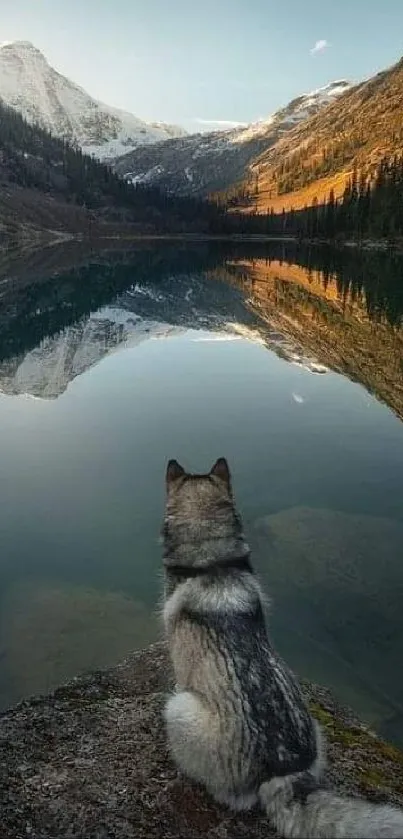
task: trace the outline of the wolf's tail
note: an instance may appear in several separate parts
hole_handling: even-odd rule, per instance
[[[262,807],[266,812],[271,824],[277,831],[280,836],[286,839],[362,839],[403,839],[403,811],[391,806],[377,805],[358,799],[344,798],[320,787],[313,775],[308,772],[295,775],[274,778],[260,787],[259,795]]]

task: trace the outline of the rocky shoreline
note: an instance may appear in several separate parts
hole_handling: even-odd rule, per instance
[[[169,760],[161,717],[161,707],[170,684],[170,673],[164,644],[155,644],[129,658],[114,668],[75,679],[46,697],[33,698],[0,715],[0,839],[158,839],[263,839],[274,835],[264,817],[257,812],[237,816],[215,805],[207,795],[181,778]],[[340,792],[362,795],[373,801],[403,804],[403,753],[382,741],[347,710],[340,707],[325,688],[303,683],[313,713],[325,728],[328,738],[329,780]]]

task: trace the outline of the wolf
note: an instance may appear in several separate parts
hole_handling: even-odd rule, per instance
[[[164,549],[165,585],[163,615],[165,631],[177,686],[165,705],[164,713],[170,752],[179,769],[189,778],[205,787],[216,801],[236,811],[260,806],[279,835],[286,837],[373,839],[403,839],[403,812],[391,806],[375,805],[359,799],[340,797],[326,788],[323,778],[325,766],[324,740],[318,725],[311,716],[297,680],[271,644],[265,618],[265,597],[251,564],[250,551],[244,537],[241,519],[234,502],[229,468],[226,460],[221,457],[207,474],[189,474],[174,460],[169,461],[166,473],[166,506],[162,534]]]

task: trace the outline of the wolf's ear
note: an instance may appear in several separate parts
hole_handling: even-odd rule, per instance
[[[167,486],[173,482],[177,480],[184,475],[185,475],[185,471],[181,465],[175,460],[171,459],[168,463],[166,473],[166,482]]]
[[[210,475],[217,477],[225,483],[229,491],[231,491],[231,477],[230,472],[226,458],[219,458],[214,465],[210,471]]]

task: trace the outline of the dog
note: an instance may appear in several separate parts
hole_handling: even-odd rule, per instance
[[[297,679],[278,655],[270,641],[265,618],[265,596],[251,564],[249,548],[244,537],[241,519],[235,507],[228,464],[224,458],[219,458],[208,474],[189,474],[174,460],[169,461],[166,473],[166,506],[163,527],[165,586],[163,615],[165,631],[176,681],[175,691],[166,704],[164,713],[170,752],[179,769],[189,778],[205,787],[215,800],[235,811],[247,810],[259,804],[279,834],[284,837],[375,839],[403,839],[403,812],[391,806],[374,805],[359,799],[340,797],[325,788],[323,777],[325,766],[324,740],[320,728],[311,716]]]

